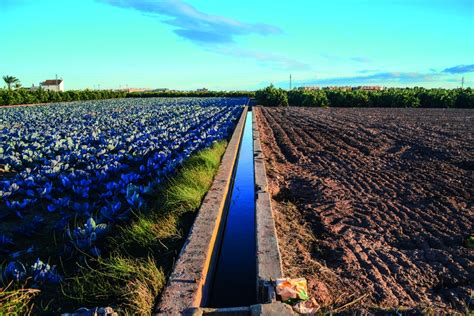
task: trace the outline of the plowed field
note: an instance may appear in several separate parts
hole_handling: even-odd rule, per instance
[[[300,108],[256,108],[258,122],[267,168],[285,274],[291,277],[304,277],[308,279],[311,294],[324,307],[332,311],[361,312],[381,312],[389,310],[407,310],[412,312],[461,313],[471,308],[474,288],[474,250],[466,247],[465,239],[474,232],[473,220],[474,162],[474,110],[390,109],[322,109]]]

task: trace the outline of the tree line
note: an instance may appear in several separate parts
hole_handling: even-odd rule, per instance
[[[19,78],[11,76],[4,76],[3,79],[7,85],[7,89],[0,89],[0,105],[7,105],[30,104],[58,102],[63,102],[89,100],[109,99],[118,98],[138,98],[161,97],[249,97],[251,98],[255,96],[255,92],[249,91],[181,91],[139,92],[129,92],[122,90],[72,90],[63,92],[59,91],[51,91],[40,88],[33,90],[22,88]]]
[[[25,89],[16,89],[14,90],[0,89],[0,105],[34,104],[41,103],[64,102],[87,100],[112,99],[115,98],[124,98],[127,96],[127,92],[122,91],[102,90],[73,90],[62,92],[45,90],[41,88],[33,91]]]
[[[474,108],[474,90],[470,88],[462,89],[441,89],[443,88],[429,89],[420,87],[410,88],[389,88],[382,90],[371,91],[359,90],[302,90],[294,89],[289,91],[270,86],[256,92],[257,103],[266,106],[292,106],[315,107],[381,107],[404,108]]]
[[[257,91],[179,91],[141,92],[129,92],[121,90],[74,90],[62,92],[45,90],[40,87],[33,91],[21,87],[21,82],[14,76],[3,76],[4,81],[7,85],[7,89],[0,89],[0,105],[30,104],[119,98],[178,97],[243,97],[256,98],[257,103],[266,106],[292,106],[315,107],[385,107],[418,108],[474,108],[474,90],[470,88],[464,89],[444,89],[440,88],[430,89],[420,87],[410,88],[390,88],[376,91],[354,90],[304,90],[294,89],[289,91],[274,87],[273,85]]]

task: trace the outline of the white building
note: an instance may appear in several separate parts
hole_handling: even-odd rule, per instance
[[[52,80],[45,80],[45,81],[40,83],[41,88],[45,90],[54,91],[64,91],[64,81],[61,79],[56,79]]]

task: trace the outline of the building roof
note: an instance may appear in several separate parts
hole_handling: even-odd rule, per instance
[[[59,80],[45,80],[45,81],[41,83],[41,85],[46,86],[58,85],[62,83],[64,81],[61,79],[57,79]]]

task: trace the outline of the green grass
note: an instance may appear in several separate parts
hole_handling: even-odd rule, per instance
[[[190,158],[181,172],[178,176],[170,180],[170,185],[164,192],[165,202],[165,207],[169,212],[176,213],[181,213],[196,209],[200,206],[203,197],[212,183],[214,175],[218,168],[222,154],[224,153],[227,144],[222,142],[217,144],[210,150],[205,150]]]
[[[135,214],[135,218],[130,224],[117,229],[117,234],[108,240],[110,247],[113,251],[107,256],[97,259],[90,258],[78,268],[80,273],[68,279],[63,285],[63,294],[67,299],[75,301],[76,305],[99,306],[111,306],[125,314],[150,315],[156,299],[163,289],[166,282],[166,275],[170,270],[179,252],[191,222],[190,217],[194,218],[194,213],[198,210],[205,195],[209,189],[216,174],[227,145],[226,141],[215,144],[210,148],[196,154],[186,161],[175,177],[168,180],[162,190],[156,193],[156,200],[153,207]]]
[[[171,215],[159,216],[144,216],[142,215],[129,226],[120,228],[120,236],[112,240],[113,244],[120,249],[127,249],[134,245],[135,245],[141,248],[151,248],[153,247],[162,240],[174,238],[178,239],[182,236],[178,230],[178,221],[176,217]]]

